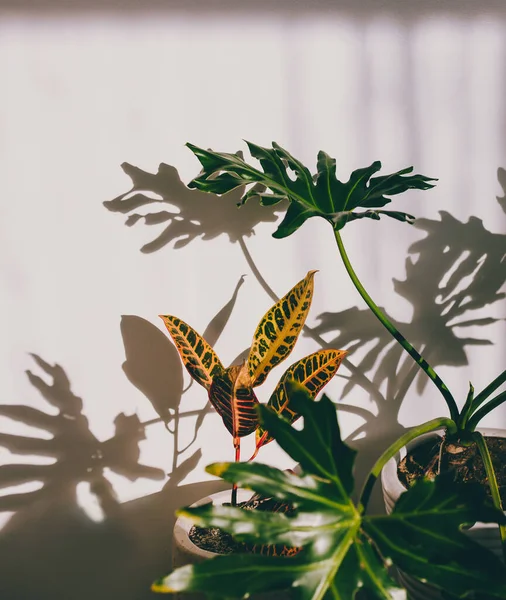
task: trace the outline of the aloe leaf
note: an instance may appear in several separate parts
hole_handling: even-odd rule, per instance
[[[314,275],[317,271],[310,271],[303,280],[299,282],[271,308],[267,312],[262,318],[256,329],[247,363],[250,377],[254,386],[261,385],[272,368],[284,360],[291,352],[297,340],[306,319],[311,303],[314,286]]]

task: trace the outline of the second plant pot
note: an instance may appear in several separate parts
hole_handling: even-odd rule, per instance
[[[397,472],[398,464],[406,455],[408,451],[413,449],[423,442],[431,438],[435,439],[439,432],[434,432],[421,436],[403,448],[399,453],[386,464],[382,471],[381,479],[384,502],[387,513],[391,513],[400,495],[407,490],[399,479]],[[502,559],[502,550],[499,529],[496,524],[478,523],[466,531],[466,534]],[[419,581],[403,573],[399,573],[399,581],[407,588],[409,600],[443,600],[443,597],[437,589]],[[506,438],[506,429],[478,428],[484,436]]]
[[[220,554],[202,549],[193,543],[189,535],[193,524],[191,520],[186,517],[178,517],[174,527],[173,540],[172,565],[173,569],[187,565],[193,564],[217,557]],[[221,504],[230,502],[231,496],[230,490],[226,490],[207,496],[196,502],[191,506],[200,506],[208,503]],[[292,597],[288,593],[277,591],[270,593],[256,594],[251,596],[251,600],[288,600]],[[185,593],[175,596],[179,600],[205,600],[206,595],[198,593]],[[254,491],[239,489],[237,499],[239,503],[249,500],[254,495]]]

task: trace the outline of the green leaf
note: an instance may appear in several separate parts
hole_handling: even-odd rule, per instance
[[[203,150],[191,144],[186,144],[196,155],[203,167],[203,172],[188,185],[202,190],[220,194],[242,185],[256,184],[262,186],[262,190],[251,189],[242,194],[241,205],[254,196],[259,196],[262,204],[271,205],[283,200],[288,200],[290,204],[283,220],[274,234],[278,239],[292,234],[309,218],[317,216],[327,219],[337,230],[353,220],[364,218],[379,219],[382,214],[403,222],[411,223],[415,217],[403,212],[379,210],[391,201],[390,197],[412,189],[426,190],[433,187],[435,179],[418,174],[412,174],[413,168],[409,167],[388,175],[373,177],[381,168],[381,162],[375,161],[370,166],[353,171],[347,183],[340,181],[336,175],[336,161],[323,151],[318,152],[317,171],[314,178],[308,168],[286,150],[273,141],[272,148],[265,148],[246,141],[252,157],[260,162],[261,170],[250,165],[238,155]],[[367,209],[362,212],[354,212],[360,208]]]
[[[400,569],[415,577],[428,580],[434,585],[448,590],[457,596],[462,597],[472,590],[500,597],[506,593],[506,584],[504,566],[497,558],[461,531],[462,525],[471,525],[478,521],[489,523],[506,522],[506,516],[487,502],[483,488],[471,484],[457,485],[446,477],[438,477],[435,482],[421,480],[410,489],[409,493],[403,494],[389,517],[373,516],[363,518],[363,528],[367,535],[371,536],[382,555],[391,558]]]
[[[289,399],[289,409],[304,417],[304,426],[302,430],[298,431],[293,428],[288,421],[280,417],[269,407],[259,405],[260,418],[261,424],[272,436],[276,441],[295,461],[299,463],[305,472],[334,482],[336,487],[340,492],[340,496],[344,502],[353,489],[354,482],[353,475],[353,469],[356,452],[344,443],[341,438],[334,404],[324,395],[319,402],[312,401],[307,390],[300,384],[294,381],[286,381],[286,388]]]
[[[216,596],[243,598],[257,592],[290,589],[293,597],[302,600],[354,599],[361,589],[367,598],[383,600],[407,597],[390,578],[389,571],[392,561],[407,573],[465,597],[475,590],[500,598],[506,597],[506,578],[503,566],[495,556],[467,538],[460,528],[479,519],[486,522],[504,522],[503,513],[488,505],[484,491],[471,487],[462,490],[449,486],[445,479],[418,482],[402,495],[393,513],[387,516],[364,516],[355,506],[350,497],[353,486],[352,468],[355,455],[341,440],[334,406],[326,397],[316,403],[302,385],[292,381],[287,383],[290,402],[303,417],[303,427],[299,432],[272,409],[259,406],[259,411],[264,425],[290,456],[301,463],[303,474],[299,476],[265,465],[250,463],[218,463],[208,467],[208,471],[228,481],[289,503],[294,510],[284,514],[228,507],[208,506],[185,509],[181,512],[207,527],[219,527],[232,533],[235,538],[250,544],[284,544],[303,548],[296,556],[283,558],[244,554],[220,557],[175,571],[155,584],[153,589],[159,592],[212,590]]]

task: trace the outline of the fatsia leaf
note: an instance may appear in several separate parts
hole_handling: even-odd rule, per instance
[[[256,410],[257,402],[245,364],[232,366],[214,376],[209,391],[209,399],[211,403],[223,419],[223,423],[234,438],[244,437],[255,431],[258,425],[258,416]]]
[[[347,352],[342,350],[327,349],[321,350],[301,359],[289,367],[282,376],[271,396],[267,404],[278,414],[283,415],[291,424],[301,416],[289,408],[289,399],[286,387],[287,381],[292,379],[303,385],[309,393],[311,398],[315,398],[317,395],[336,373]],[[260,426],[256,431],[256,448],[255,455],[262,446],[270,442],[273,438]]]
[[[247,363],[250,377],[254,386],[258,386],[264,381],[271,369],[285,359],[291,352],[297,340],[306,319],[311,303],[314,286],[314,275],[317,271],[310,271],[303,280],[299,282],[264,315],[256,329]]]
[[[506,597],[506,583],[504,566],[494,554],[484,551],[483,547],[467,536],[460,528],[464,525],[473,525],[476,521],[489,522],[506,522],[504,514],[487,503],[483,489],[473,484],[458,485],[446,477],[438,477],[435,482],[424,480],[419,481],[406,493],[401,496],[389,518],[378,516],[364,517],[363,529],[374,541],[382,555],[390,557],[397,566],[414,577],[427,580],[434,585],[452,592],[456,597],[463,597],[472,590],[489,594],[496,597]]]
[[[390,197],[412,189],[426,190],[433,187],[435,179],[412,173],[413,168],[409,167],[388,175],[373,177],[381,168],[381,162],[375,161],[370,166],[353,171],[346,183],[336,177],[336,161],[322,150],[318,154],[316,175],[312,176],[308,168],[283,148],[273,141],[272,148],[264,148],[247,141],[251,156],[260,162],[261,170],[250,165],[238,155],[204,150],[191,144],[186,144],[195,154],[203,166],[203,172],[189,183],[189,187],[195,187],[201,190],[221,194],[242,185],[255,184],[254,188],[245,192],[240,200],[243,205],[250,197],[259,197],[262,205],[270,205],[286,199],[290,204],[285,216],[274,235],[279,238],[285,237],[296,231],[309,217],[320,216],[330,222],[338,230],[351,221],[363,218],[379,219],[382,214],[410,224],[414,218],[406,213],[379,210],[391,201]],[[360,208],[367,209],[362,212],[354,212]]]
[[[442,479],[418,482],[403,494],[392,514],[385,516],[365,516],[354,504],[350,497],[353,484],[352,470],[354,454],[341,440],[334,405],[324,396],[320,402],[313,401],[302,385],[290,380],[287,385],[291,402],[304,418],[303,429],[298,431],[272,408],[258,406],[262,423],[293,459],[300,461],[303,472],[300,476],[265,465],[250,463],[219,463],[208,467],[208,471],[228,481],[289,503],[294,511],[287,514],[260,512],[233,507],[206,506],[183,509],[182,513],[196,520],[200,526],[219,527],[230,532],[236,539],[251,544],[287,544],[303,548],[295,557],[271,557],[241,554],[220,557],[175,571],[154,585],[153,590],[164,592],[188,590],[209,591],[224,597],[245,598],[256,592],[291,589],[291,597],[301,600],[355,599],[361,589],[367,598],[379,600],[405,599],[406,595],[390,578],[389,571],[392,561],[410,575],[431,582],[463,597],[475,591],[499,598],[506,598],[506,578],[504,568],[496,557],[466,537],[460,528],[479,519],[488,522],[504,522],[503,513],[488,505],[484,490],[448,488],[448,482]]]
[[[180,355],[183,363],[191,377],[198,383],[209,390],[214,376],[220,373],[224,372],[224,367],[211,346],[191,327],[186,323],[177,317],[169,315],[160,315],[169,332]]]

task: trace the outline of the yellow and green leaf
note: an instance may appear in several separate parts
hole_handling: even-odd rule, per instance
[[[283,375],[267,403],[277,414],[281,415],[291,423],[297,420],[300,415],[290,408],[286,385],[287,381],[292,379],[303,385],[313,400],[336,373],[347,352],[342,350],[327,349],[316,352],[298,361],[289,367]],[[272,438],[265,429],[259,426],[256,432],[256,447],[254,457],[262,446],[270,442]]]
[[[258,403],[245,364],[231,366],[222,373],[215,374],[209,390],[209,399],[211,403],[221,417],[226,428],[235,439],[251,434],[258,427],[258,417],[256,409]]]
[[[210,389],[214,377],[225,370],[221,362],[211,346],[190,326],[179,318],[169,315],[160,315],[169,332],[180,355],[183,363],[188,372],[193,379],[208,390]]]
[[[305,278],[298,283],[265,314],[258,326],[254,336],[247,363],[249,373],[253,386],[258,386],[264,381],[271,369],[285,359],[291,352],[304,325],[311,303],[314,285],[314,275],[317,271],[310,271]]]

